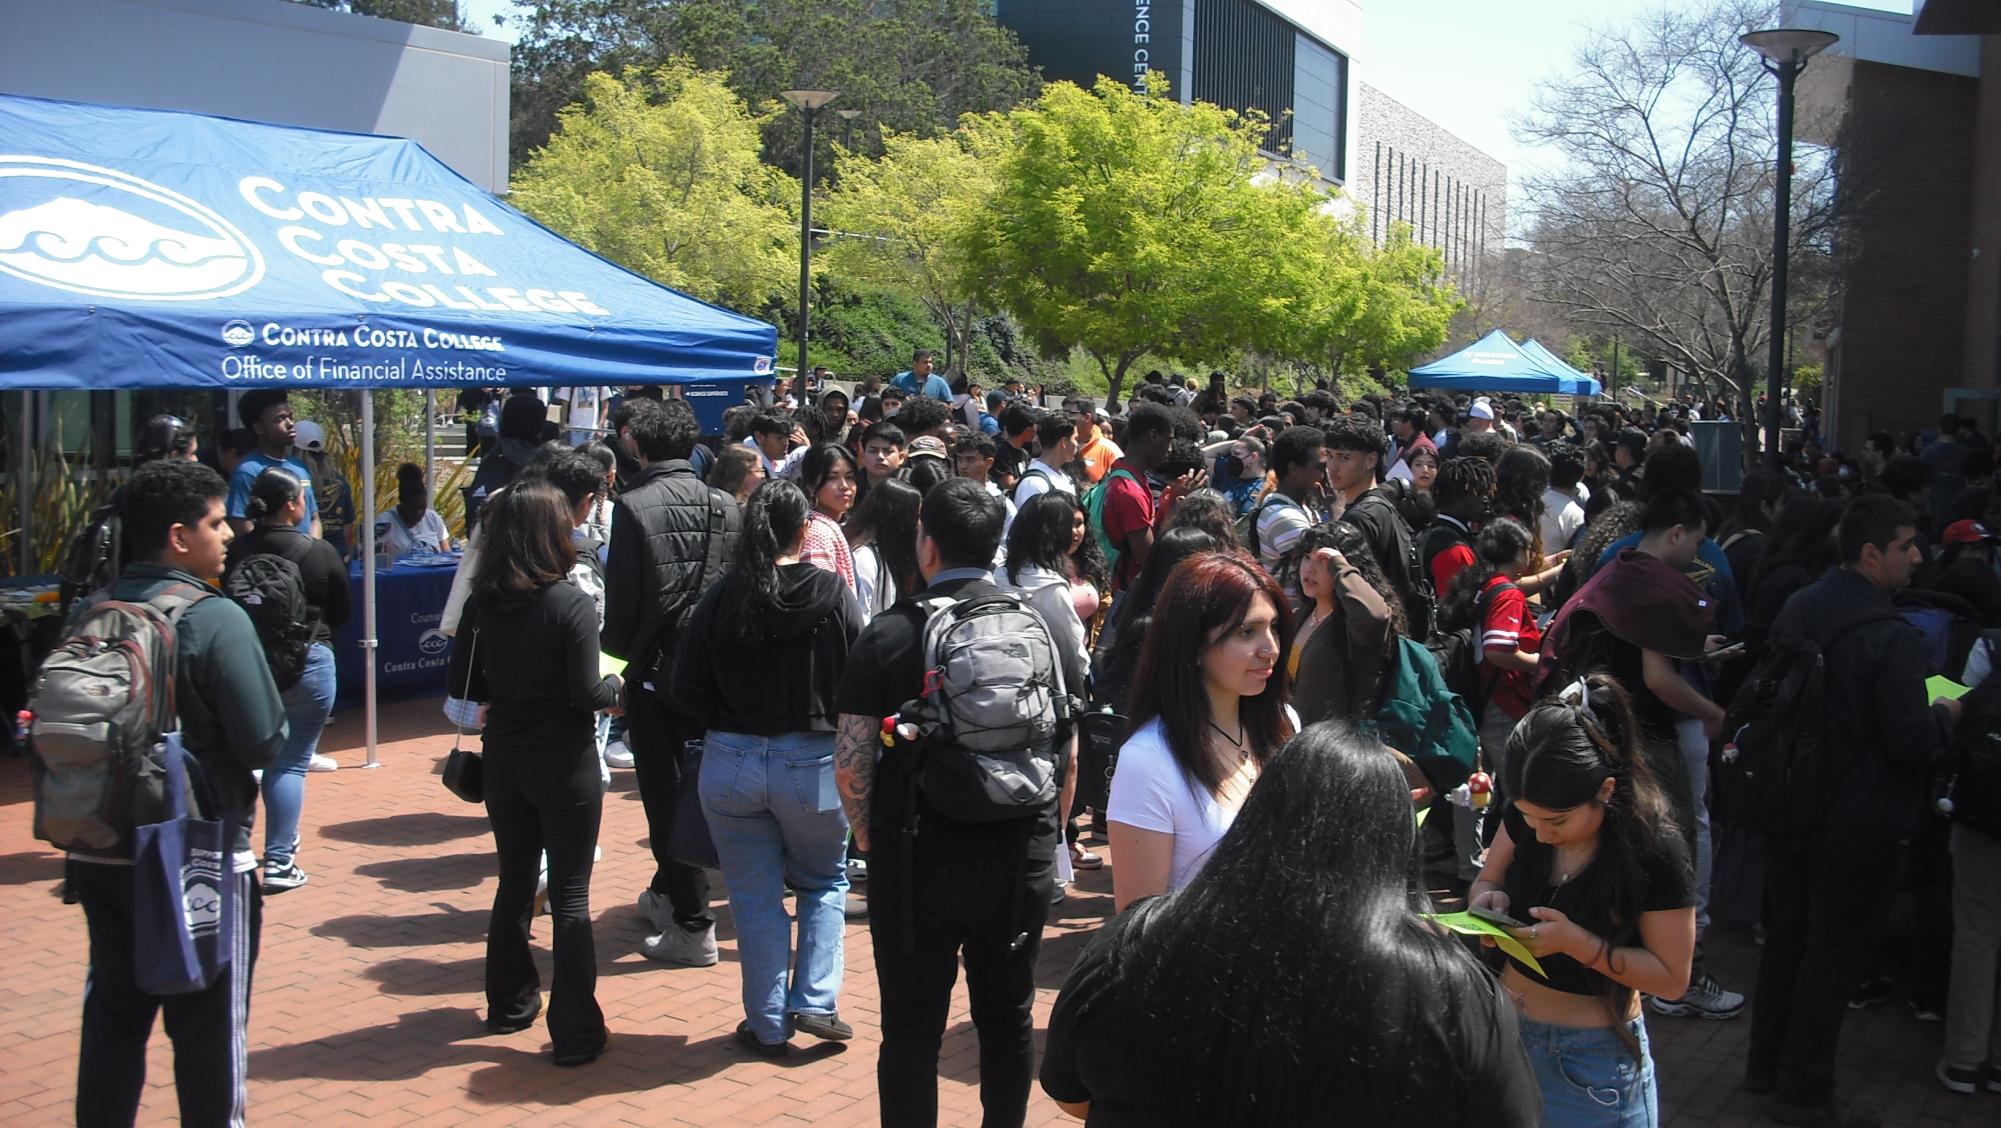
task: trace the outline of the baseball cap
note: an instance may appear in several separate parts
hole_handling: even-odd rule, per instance
[[[1473,401],[1469,411],[1470,417],[1492,421],[1495,417],[1495,413],[1489,401],[1483,397]]]
[[[318,423],[308,420],[296,421],[294,440],[298,448],[317,452],[325,449],[325,431]]]
[[[1947,544],[1972,544],[1993,540],[1992,534],[1978,521],[1971,519],[1963,519],[1947,526],[1942,535],[1942,543]]]

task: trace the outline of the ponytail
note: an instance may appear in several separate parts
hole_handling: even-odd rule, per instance
[[[779,587],[775,559],[796,541],[809,517],[810,503],[802,490],[789,480],[778,479],[762,483],[745,504],[743,525],[731,570],[724,576],[719,612],[722,621],[741,624],[745,641],[761,641],[776,605]]]
[[[303,488],[300,478],[292,471],[282,466],[272,466],[263,470],[252,483],[250,495],[245,504],[245,517],[255,523],[274,518],[302,494]]]

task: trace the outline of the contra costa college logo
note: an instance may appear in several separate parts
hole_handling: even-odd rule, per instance
[[[34,156],[0,154],[0,271],[33,282],[90,296],[149,301],[203,301],[241,293],[263,278],[264,257],[238,229],[213,210],[185,196],[129,174],[76,161]]]

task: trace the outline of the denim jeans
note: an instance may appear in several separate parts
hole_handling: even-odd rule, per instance
[[[299,840],[298,831],[309,763],[317,748],[337,691],[334,651],[323,642],[310,644],[302,679],[282,694],[288,730],[283,746],[264,773],[261,787],[266,809],[265,863],[282,867],[293,859]]]
[[[1632,1020],[1625,1029],[1638,1040],[1639,1056],[1637,1062],[1610,1027],[1571,1027],[1546,1024],[1523,1017],[1519,1019],[1521,1035],[1543,1096],[1543,1128],[1652,1128],[1660,1123],[1656,1078],[1643,1017]]]
[[[832,734],[804,733],[767,737],[710,730],[706,735],[698,790],[727,886],[738,937],[744,1010],[753,1034],[766,1045],[782,1042],[790,1035],[789,1014],[836,1015],[843,970],[847,824],[835,783]],[[788,968],[793,965],[791,927],[782,901],[786,881],[796,890],[798,932],[796,968],[788,981]]]
[[[1709,905],[1713,866],[1713,854],[1708,797],[1710,743],[1699,719],[1681,718],[1675,722],[1676,740],[1686,767],[1693,820],[1696,925],[1698,941],[1702,938],[1710,922]]]

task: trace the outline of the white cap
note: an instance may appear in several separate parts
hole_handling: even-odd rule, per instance
[[[1481,398],[1473,401],[1469,411],[1469,417],[1491,421],[1496,417],[1489,400]]]
[[[318,423],[308,420],[302,420],[295,423],[295,444],[298,448],[317,452],[324,450],[325,440],[325,432]]]

